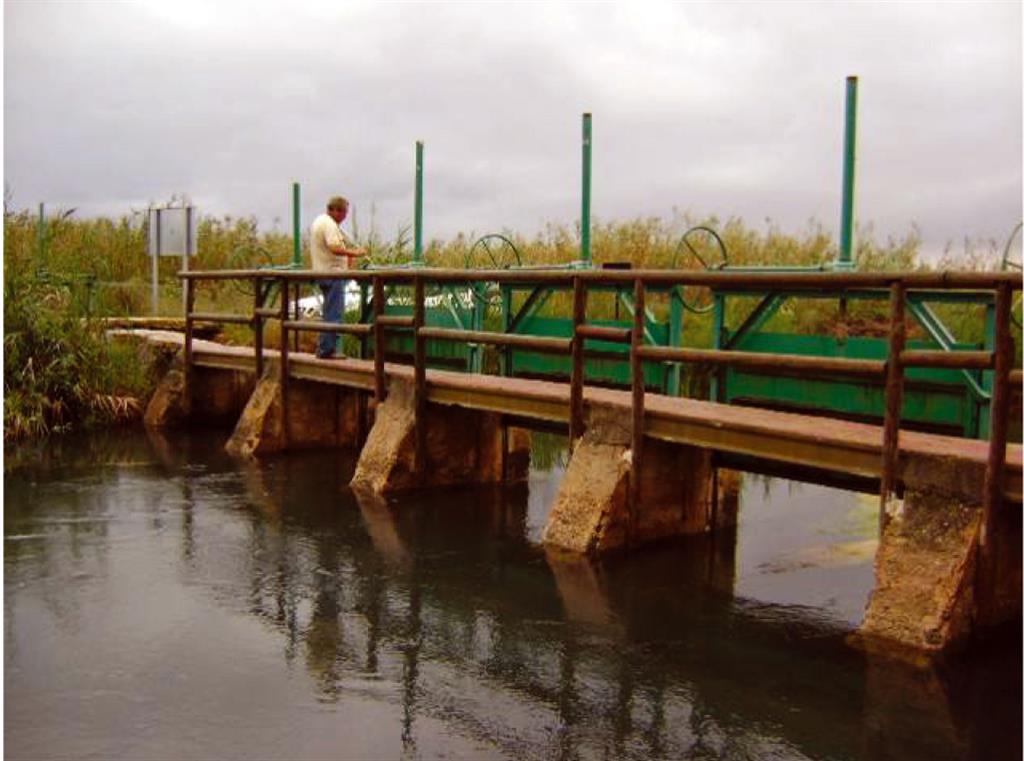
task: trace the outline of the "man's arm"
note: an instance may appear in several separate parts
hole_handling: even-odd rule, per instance
[[[341,246],[328,246],[329,250],[335,255],[353,258],[367,255],[367,251],[363,248],[349,248],[343,245]]]

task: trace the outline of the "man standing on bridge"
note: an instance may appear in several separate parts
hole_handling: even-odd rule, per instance
[[[349,203],[344,197],[336,196],[329,199],[326,212],[318,216],[312,223],[310,234],[312,269],[317,272],[340,272],[348,269],[353,258],[366,255],[365,249],[352,247],[341,230],[340,225],[347,215]],[[328,322],[341,323],[344,300],[345,281],[338,279],[326,279],[317,281],[324,298],[323,319]],[[344,358],[337,351],[338,333],[321,333],[316,356],[320,358]]]

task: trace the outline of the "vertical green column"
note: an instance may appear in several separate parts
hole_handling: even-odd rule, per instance
[[[300,186],[298,182],[293,182],[292,189],[293,233],[293,264],[297,269],[301,264],[301,246],[300,213]]]
[[[857,77],[851,76],[846,81],[845,123],[841,225],[839,258],[836,264],[836,269],[853,269],[853,238],[856,141],[857,101]]]
[[[591,113],[583,113],[582,167],[582,200],[581,217],[580,260],[588,266],[591,262],[590,217],[591,195],[591,159],[592,137]]]
[[[423,207],[423,141],[416,141],[416,148],[415,206],[414,211],[414,264],[422,264],[422,256],[423,252],[422,241]]]

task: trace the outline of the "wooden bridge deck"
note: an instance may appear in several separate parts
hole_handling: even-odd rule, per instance
[[[723,453],[862,478],[878,479],[882,471],[882,427],[837,419],[750,408],[648,393],[645,402],[645,435],[651,438],[705,447]],[[550,424],[568,424],[570,387],[565,383],[427,370],[428,401],[490,411]],[[902,430],[898,441],[902,463],[917,462],[916,477],[981,500],[981,483],[988,454],[988,442]],[[366,359],[320,360],[309,354],[289,352],[289,377],[368,390],[374,389],[374,363]],[[196,366],[255,372],[255,360],[252,348],[226,346],[196,339],[193,343],[193,359]],[[1004,496],[1014,502],[1022,502],[1022,446],[1010,443],[1006,453]],[[625,416],[631,408],[631,392],[590,387],[585,389],[584,401],[621,407]],[[384,370],[389,377],[413,378],[413,367],[387,363]],[[181,344],[182,336],[164,332],[158,339]],[[264,357],[276,361],[278,353],[265,348]]]

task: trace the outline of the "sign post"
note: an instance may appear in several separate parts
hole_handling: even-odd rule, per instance
[[[158,256],[182,256],[182,271],[188,271],[189,267],[188,257],[196,255],[197,249],[196,243],[197,231],[195,207],[189,205],[175,206],[151,207],[149,211],[149,223],[148,238],[149,254],[152,259],[152,314],[157,317],[159,305],[158,279],[159,275]],[[187,309],[183,288],[183,309]]]

